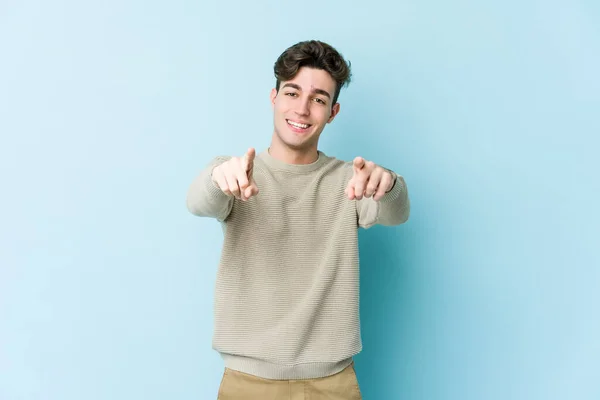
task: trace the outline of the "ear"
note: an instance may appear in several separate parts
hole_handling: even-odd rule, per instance
[[[277,91],[274,87],[271,91],[270,95],[270,99],[273,109],[274,107],[274,105],[275,99],[277,95]]]
[[[338,103],[336,103],[332,108],[331,116],[330,117],[327,122],[327,123],[331,123],[340,110],[340,104]]]

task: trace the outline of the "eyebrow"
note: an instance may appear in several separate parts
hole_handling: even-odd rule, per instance
[[[331,99],[331,98],[330,94],[326,91],[321,89],[316,88],[312,90],[314,91],[312,92],[323,95]],[[292,83],[285,83],[282,88],[289,87],[302,91],[302,89],[299,85]]]

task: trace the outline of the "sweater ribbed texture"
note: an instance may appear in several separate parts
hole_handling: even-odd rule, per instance
[[[193,183],[189,191],[187,201],[188,209],[196,215],[216,218],[224,224],[224,241],[216,281],[215,296],[213,348],[221,353],[227,367],[267,379],[306,379],[328,376],[343,370],[362,349],[359,313],[359,274],[358,227],[369,227],[375,224],[394,225],[407,221],[410,206],[404,180],[398,175],[393,188],[379,203],[371,199],[348,200],[344,191],[353,173],[352,164],[329,157],[320,151],[318,161],[305,165],[290,165],[273,158],[266,150],[256,156],[253,175],[260,192],[245,203],[223,194],[211,180],[212,169],[229,158],[216,157]]]

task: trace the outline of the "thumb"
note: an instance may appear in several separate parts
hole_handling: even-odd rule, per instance
[[[253,167],[253,163],[255,158],[256,152],[254,148],[249,148],[243,158],[243,166],[246,172],[251,172]]]

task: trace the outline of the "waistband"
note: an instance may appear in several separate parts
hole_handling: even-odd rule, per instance
[[[353,358],[351,357],[338,362],[318,362],[287,365],[277,364],[254,358],[223,353],[220,353],[227,368],[266,379],[279,380],[295,380],[320,378],[332,375],[341,371],[347,367],[353,362]]]

